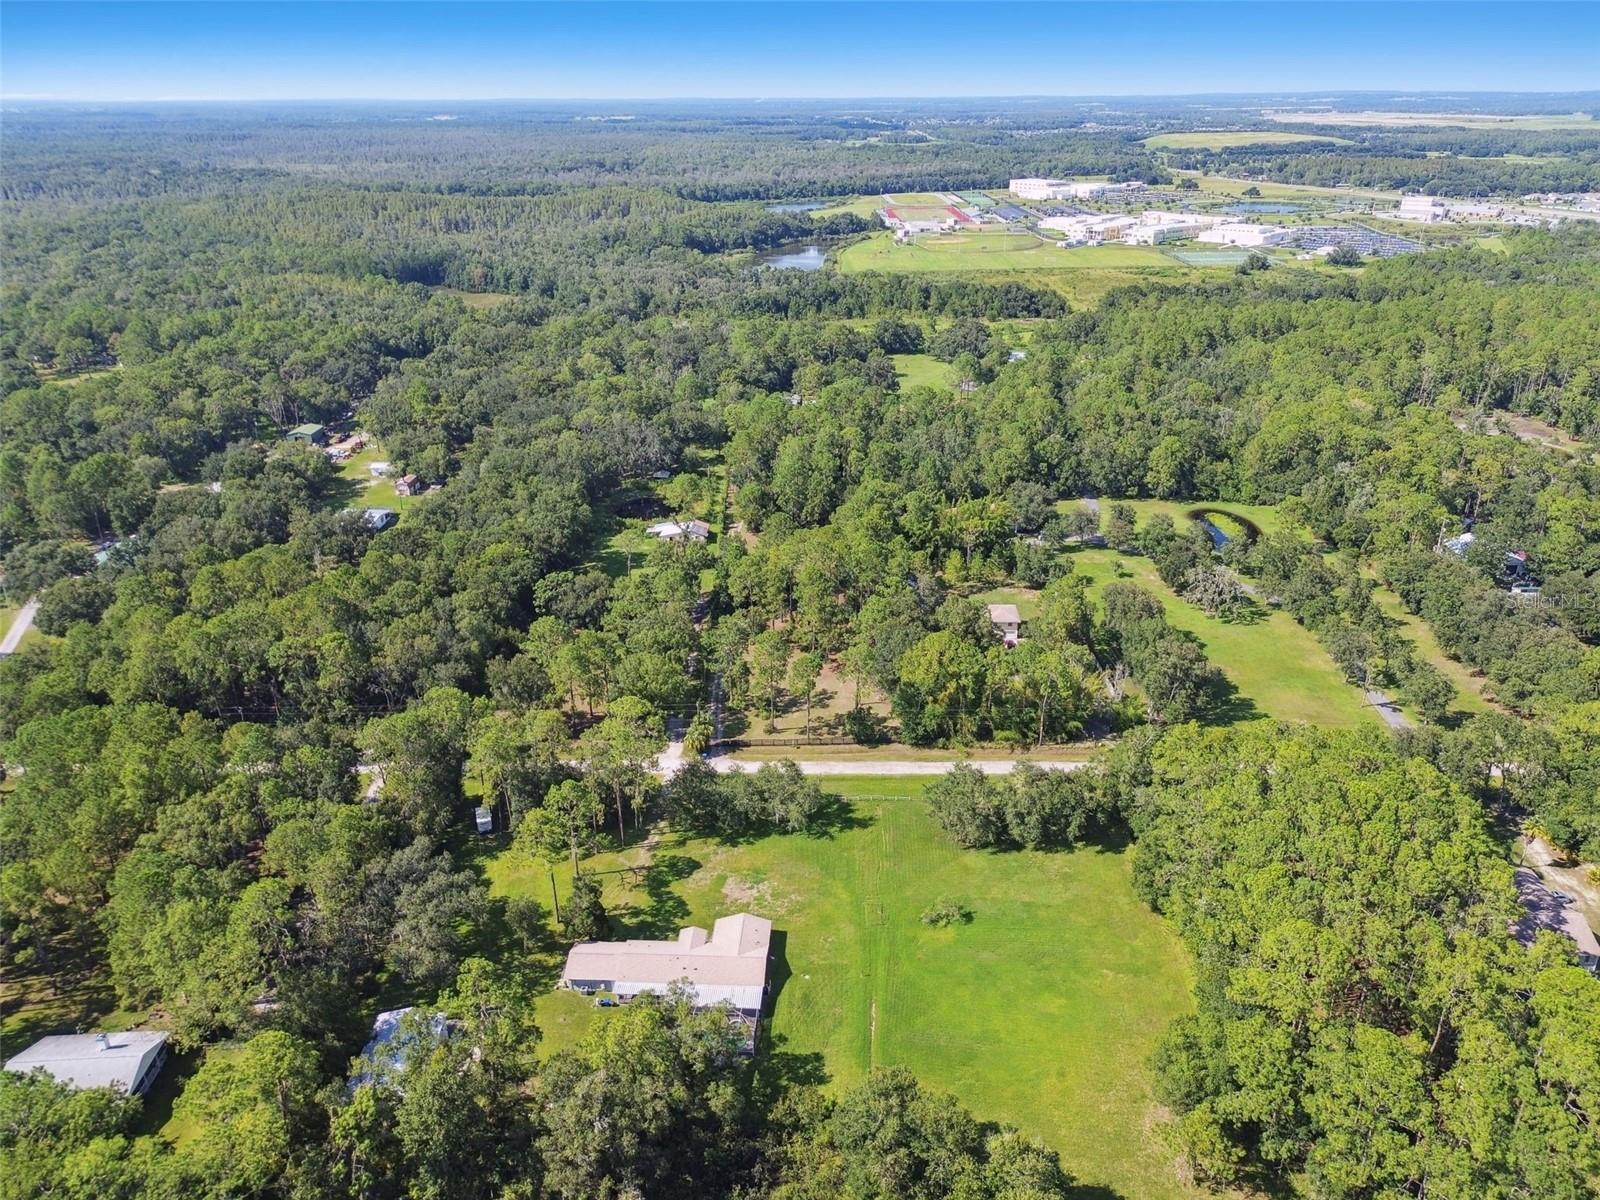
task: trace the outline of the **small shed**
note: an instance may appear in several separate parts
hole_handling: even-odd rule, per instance
[[[322,446],[327,443],[327,432],[324,425],[313,423],[305,423],[297,426],[287,432],[285,436],[287,440],[313,445]]]
[[[485,834],[493,832],[494,825],[492,812],[490,808],[485,806],[479,806],[475,808],[474,816],[477,832],[481,834]]]

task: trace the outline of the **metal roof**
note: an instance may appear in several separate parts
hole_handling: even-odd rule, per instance
[[[682,981],[694,985],[750,987],[764,987],[771,936],[771,921],[744,912],[717,919],[709,936],[701,927],[686,927],[674,941],[630,941],[581,943],[571,949],[561,981],[625,981],[666,985]]]
[[[160,1052],[169,1035],[165,1032],[130,1031],[113,1033],[58,1035],[44,1037],[5,1063],[6,1070],[24,1074],[36,1069],[42,1069],[60,1081],[76,1088],[114,1087],[126,1093],[140,1080],[150,1060]]]

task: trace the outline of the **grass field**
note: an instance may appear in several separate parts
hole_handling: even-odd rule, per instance
[[[1007,233],[962,233],[930,236],[910,243],[896,244],[886,230],[847,247],[838,254],[838,268],[845,273],[872,271],[928,273],[986,271],[1064,271],[1099,268],[1136,269],[1179,274],[1183,267],[1153,247],[1129,246],[1119,244],[1065,249],[1027,234]]]
[[[387,459],[385,452],[369,439],[366,449],[352,456],[340,469],[339,475],[349,482],[350,489],[344,506],[348,508],[383,507],[393,509],[402,515],[422,499],[417,496],[400,496],[394,490],[394,475],[376,480],[369,470],[369,464]]]
[[[1027,272],[1027,283],[1051,288],[1076,306],[1091,306],[1115,288],[1157,282],[1176,283],[1220,274],[1225,268],[1191,267],[1153,247],[1116,244],[1065,249],[1027,234],[992,232],[934,235],[909,244],[896,244],[887,230],[845,247],[835,259],[836,269],[846,273],[874,271],[939,274],[961,272],[983,282],[1008,282]]]
[[[857,1083],[876,1065],[905,1064],[931,1087],[953,1092],[981,1117],[1015,1124],[1053,1146],[1082,1184],[1140,1200],[1182,1196],[1151,1093],[1149,1057],[1166,1023],[1189,1006],[1189,975],[1183,953],[1169,930],[1131,893],[1127,854],[1093,847],[1066,854],[993,854],[959,850],[934,828],[920,799],[924,779],[859,778],[830,781],[829,790],[850,799],[826,836],[778,836],[734,846],[664,835],[649,853],[636,846],[627,857],[650,864],[643,885],[608,875],[607,903],[617,918],[616,936],[669,936],[679,927],[747,908],[774,919],[777,964],[765,1069],[800,1074],[822,1071],[835,1089]],[[551,993],[539,1005],[546,1050],[570,1043],[605,1013],[578,997]],[[488,864],[495,895],[526,893],[549,903],[544,868],[524,871],[505,856]],[[939,930],[920,924],[920,912],[945,896],[962,900],[975,914],[969,925]]]
[[[1351,144],[1349,139],[1327,135],[1302,134],[1276,130],[1257,130],[1253,131],[1196,131],[1161,134],[1144,139],[1144,145],[1150,149],[1181,148],[1200,148],[1216,150],[1237,146],[1284,144],[1307,142]]]
[[[927,354],[904,354],[891,356],[902,391],[919,385],[953,391],[957,381],[953,366]]]
[[[1311,185],[1298,185],[1256,180],[1238,179],[1190,171],[1176,170],[1173,175],[1196,178],[1200,192],[1243,199],[1246,189],[1256,188],[1260,195],[1251,198],[1265,200],[1350,199],[1378,199],[1398,201],[1399,192],[1368,189],[1326,187]]]

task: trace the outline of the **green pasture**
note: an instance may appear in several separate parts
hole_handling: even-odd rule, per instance
[[[997,854],[960,850],[934,827],[920,798],[926,779],[861,777],[830,780],[828,790],[843,797],[828,834],[769,837],[736,846],[663,832],[623,856],[642,867],[639,876],[605,875],[615,937],[671,937],[679,927],[746,909],[773,919],[776,937],[770,1038],[759,1068],[794,1075],[821,1070],[835,1089],[859,1083],[873,1066],[904,1063],[928,1086],[953,1092],[979,1116],[1016,1125],[1055,1148],[1082,1184],[1141,1199],[1184,1196],[1151,1091],[1150,1054],[1168,1022],[1189,1007],[1189,971],[1178,941],[1130,890],[1129,856],[1118,847],[1047,853]],[[579,997],[553,992],[540,1001],[544,1049],[569,1044],[606,1013]],[[527,894],[549,905],[548,871],[517,864],[509,852],[486,864],[495,896]],[[943,897],[959,898],[974,914],[969,925],[940,929],[923,926],[919,914]],[[602,856],[593,869],[610,870],[619,856]]]
[[[1218,150],[1239,146],[1286,144],[1305,142],[1351,144],[1350,139],[1326,135],[1303,134],[1276,130],[1255,130],[1251,131],[1197,131],[1166,133],[1144,139],[1144,145],[1150,149],[1200,148]]]

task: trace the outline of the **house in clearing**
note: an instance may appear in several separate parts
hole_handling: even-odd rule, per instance
[[[361,522],[374,532],[380,532],[395,524],[398,520],[398,513],[393,509],[378,507],[361,510]]]
[[[624,1002],[644,993],[665,994],[675,983],[687,988],[698,1007],[710,1007],[726,1001],[748,1023],[759,1019],[765,996],[772,930],[771,921],[745,912],[718,918],[709,934],[701,927],[685,927],[673,941],[636,940],[581,943],[571,949],[559,985],[585,993],[611,992]]]
[[[645,532],[662,540],[673,541],[685,540],[702,543],[708,540],[711,528],[706,522],[695,519],[680,522],[671,520],[658,522],[647,527]]]
[[[1020,640],[1022,622],[1018,608],[1015,604],[993,603],[986,606],[988,616],[991,623],[1007,646],[1015,646]]]
[[[285,435],[285,439],[312,445],[323,446],[327,441],[327,432],[324,425],[312,423],[306,423],[289,430]]]
[[[399,477],[394,484],[396,495],[405,497],[420,495],[425,486],[416,474],[409,473]]]
[[[5,1070],[21,1074],[40,1069],[73,1089],[110,1087],[124,1094],[142,1095],[150,1088],[166,1061],[168,1033],[153,1031],[127,1032],[46,1036],[5,1063]]]
[[[1576,947],[1579,964],[1592,973],[1600,973],[1600,941],[1570,897],[1552,890],[1534,870],[1520,866],[1515,872],[1515,881],[1524,915],[1510,928],[1512,933],[1522,944],[1531,946],[1539,933],[1547,930],[1570,939]]]

